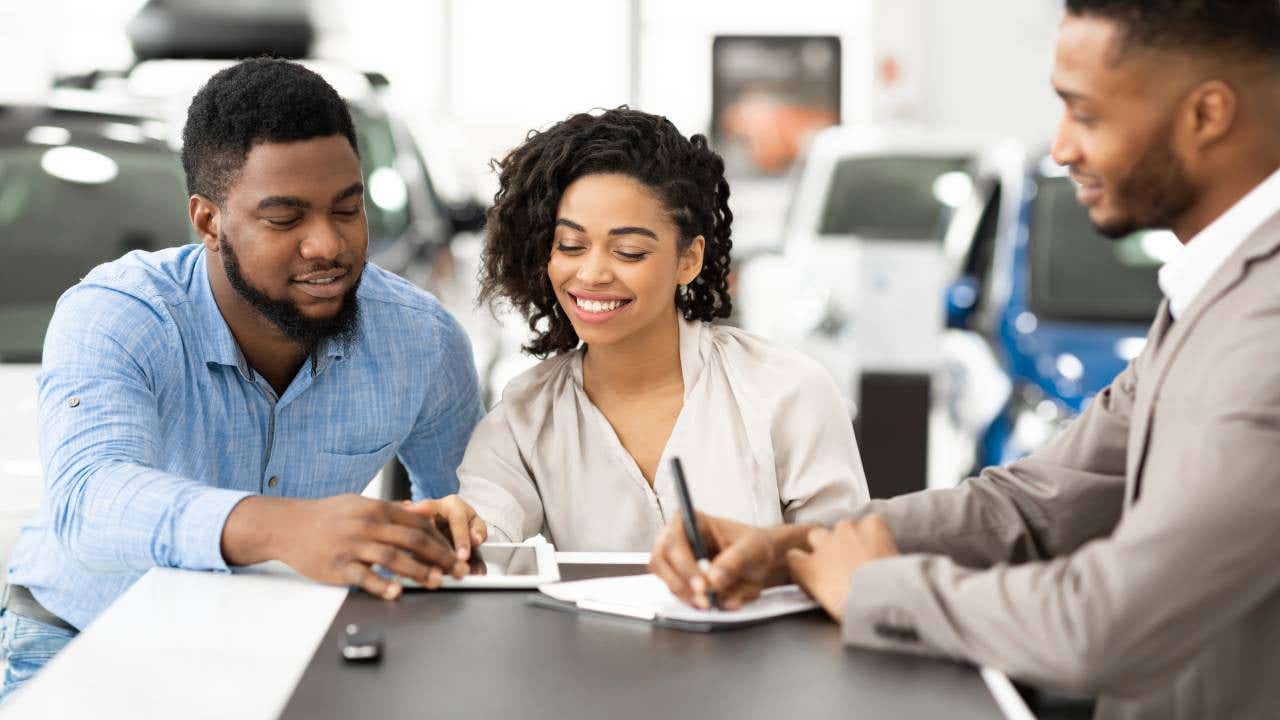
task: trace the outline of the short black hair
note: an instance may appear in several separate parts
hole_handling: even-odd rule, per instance
[[[1101,17],[1118,23],[1122,29],[1125,47],[1141,47],[1217,55],[1236,60],[1270,62],[1275,69],[1280,70],[1280,0],[1066,0],[1066,9],[1071,15]]]
[[[318,74],[296,63],[274,58],[255,58],[242,61],[213,75],[192,99],[183,131],[182,161],[189,195],[200,194],[219,204],[241,169],[252,146],[264,142],[289,142],[340,134],[346,137],[355,152],[359,152],[353,122],[347,105],[334,89]]]
[[[724,175],[725,164],[701,133],[686,137],[665,117],[621,107],[601,112],[576,114],[542,131],[531,131],[523,143],[495,164],[499,172],[499,188],[486,219],[486,240],[482,255],[480,301],[504,300],[524,316],[534,336],[525,350],[537,356],[572,350],[580,340],[554,294],[547,272],[559,202],[565,189],[576,179],[591,174],[624,174],[648,187],[662,202],[679,231],[678,249],[685,250],[699,234],[704,238],[703,265],[699,275],[674,300],[684,319],[709,321],[730,316],[732,306],[728,290],[733,215],[728,204],[730,189]]]

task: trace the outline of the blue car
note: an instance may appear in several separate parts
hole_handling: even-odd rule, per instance
[[[1116,242],[1098,235],[1075,197],[1075,187],[1063,169],[1046,157],[1029,155],[1008,144],[986,154],[980,162],[972,203],[955,214],[945,241],[959,260],[958,279],[946,290],[947,326],[977,335],[985,342],[1005,378],[1002,406],[975,429],[975,463],[978,467],[1008,463],[1042,446],[1086,406],[1139,353],[1162,296],[1157,283],[1157,268],[1181,247],[1170,232],[1140,232]]]

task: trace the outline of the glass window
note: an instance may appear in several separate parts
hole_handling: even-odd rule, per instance
[[[941,237],[941,224],[948,208],[939,197],[938,180],[951,173],[965,173],[968,163],[967,157],[884,156],[848,158],[837,165],[818,231],[822,234],[854,234],[868,239],[887,240],[931,240]]]
[[[0,360],[12,362],[39,361],[45,330],[59,296],[95,266],[135,249],[152,250],[195,241],[186,213],[185,181],[177,156],[160,150],[25,146],[0,147],[0,237],[4,238],[6,278],[0,285]]]
[[[408,229],[411,221],[408,184],[395,165],[397,151],[392,129],[387,117],[368,114],[352,104],[351,110],[357,136],[366,188],[365,206],[371,242],[375,244],[401,237]]]
[[[1157,282],[1157,272],[1160,262],[1150,251],[1150,233],[1137,233],[1117,242],[1100,236],[1093,227],[1086,210],[1076,201],[1074,185],[1066,178],[1040,179],[1031,219],[1030,246],[1030,297],[1032,310],[1038,315],[1067,320],[1087,321],[1150,322],[1162,298]]]

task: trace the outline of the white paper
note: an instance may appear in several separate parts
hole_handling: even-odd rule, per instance
[[[759,598],[746,604],[740,610],[730,611],[716,609],[702,610],[686,605],[672,594],[661,580],[653,574],[642,575],[593,579],[542,585],[538,590],[555,599],[576,604],[583,609],[640,617],[659,617],[672,620],[713,623],[738,623],[755,621],[810,610],[818,606],[795,584],[766,589]]]

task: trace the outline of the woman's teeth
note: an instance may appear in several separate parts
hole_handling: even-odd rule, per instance
[[[627,301],[621,300],[600,301],[590,300],[574,297],[575,302],[579,308],[592,313],[602,313],[614,310],[622,306]]]

